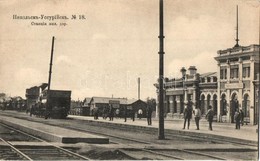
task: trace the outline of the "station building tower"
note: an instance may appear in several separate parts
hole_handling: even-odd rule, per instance
[[[250,122],[250,124],[257,124],[256,119],[258,116],[258,108],[255,104],[258,100],[255,96],[255,92],[257,92],[254,87],[254,82],[259,82],[259,67],[259,45],[251,45],[249,46],[235,46],[231,48],[224,50],[220,50],[217,52],[218,54],[215,58],[218,64],[218,88],[217,92],[218,96],[218,112],[218,120],[221,121],[234,122],[234,116],[236,109],[242,109],[245,117],[245,121]]]

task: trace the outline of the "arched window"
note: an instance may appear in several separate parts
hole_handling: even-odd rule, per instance
[[[206,106],[207,110],[209,109],[209,105],[212,105],[210,103],[211,95],[208,94],[207,97],[207,108]]]
[[[248,94],[245,94],[244,97],[243,103],[242,107],[243,105],[242,109],[244,113],[244,117],[249,117],[249,111],[250,107],[249,109],[250,105],[250,102]]]
[[[227,113],[227,109],[226,104],[227,106],[226,96],[224,93],[221,97],[220,106],[221,110],[220,108],[220,114],[222,115],[226,115]]]
[[[215,95],[217,94],[213,95],[213,110],[215,115],[217,115],[217,95]]]
[[[200,104],[201,113],[204,114],[205,114],[205,96],[203,95],[201,95]]]

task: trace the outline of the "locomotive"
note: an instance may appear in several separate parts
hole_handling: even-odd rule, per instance
[[[43,84],[39,86],[35,86],[28,89],[26,89],[27,105],[29,112],[30,110],[30,115],[34,115],[38,117],[53,118],[58,119],[62,119],[66,118],[70,110],[71,95],[71,91],[65,90],[47,90],[46,87],[48,86],[47,83],[43,83]]]
[[[49,118],[62,119],[66,118],[70,110],[71,96],[71,91],[63,90],[50,90],[51,82],[52,64],[53,56],[54,42],[55,38],[53,35],[52,41],[51,54],[50,61],[49,76],[48,83],[44,83],[40,86],[36,86],[26,90],[27,104],[27,105],[30,109],[30,115],[35,115],[41,117],[45,117],[45,119]]]

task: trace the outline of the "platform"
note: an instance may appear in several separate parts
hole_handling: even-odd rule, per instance
[[[170,130],[175,132],[179,134],[194,136],[194,137],[199,136],[219,138],[220,139],[224,138],[231,141],[240,142],[238,141],[245,142],[255,144],[257,145],[259,140],[258,139],[258,125],[247,125],[241,126],[240,130],[235,130],[235,124],[231,123],[213,122],[213,131],[208,130],[208,122],[203,118],[201,119],[200,124],[200,130],[196,130],[195,122],[193,117],[191,121],[189,131],[187,128],[183,131],[183,119],[172,119],[166,118],[164,121],[164,125],[165,131]],[[137,117],[133,122],[129,117],[125,123],[123,118],[114,118],[114,121],[109,121],[108,117],[105,121],[102,117],[97,120],[90,116],[83,116],[69,115],[68,118],[70,119],[74,119],[90,121],[95,121],[106,124],[116,124],[119,126],[126,126],[129,128],[141,128],[139,129],[148,128],[153,128],[157,130],[159,125],[158,119],[152,117],[152,125],[148,127],[147,123],[146,118],[138,119]],[[23,112],[11,111],[0,111],[0,113],[7,114],[17,115],[25,117],[29,116]],[[1,115],[0,120],[3,120]],[[60,132],[55,131],[56,134]],[[25,120],[20,119],[24,122]],[[46,125],[42,124],[45,126],[50,126]]]
[[[200,122],[200,130],[196,130],[196,127],[194,117],[190,122],[190,127],[188,130],[187,128],[183,130],[183,126],[184,120],[182,119],[165,119],[164,121],[164,125],[165,131],[170,130],[180,134],[196,136],[213,137],[219,138],[220,139],[224,138],[232,140],[238,142],[236,141],[250,142],[254,144],[258,144],[258,125],[247,125],[241,126],[240,130],[235,129],[235,124],[233,123],[229,123],[213,122],[213,131],[208,130],[208,125],[209,127],[207,120],[203,118]],[[147,123],[146,118],[142,118],[142,119],[135,118],[134,122],[129,117],[125,123],[123,118],[120,119],[114,118],[114,121],[109,121],[108,117],[105,121],[101,116],[98,120],[96,120],[92,117],[86,116],[80,116],[70,115],[67,117],[74,119],[93,121],[99,121],[97,122],[108,123],[117,124],[121,126],[129,126],[130,129],[132,125],[133,126],[137,126],[141,128],[157,128],[159,127],[159,123],[158,119],[154,118],[152,120],[152,125],[148,127]]]
[[[98,144],[106,144],[110,143],[108,138],[90,134],[67,129],[59,127],[48,125],[42,123],[32,122],[26,120],[9,117],[5,116],[1,116],[0,118],[0,122],[19,130],[26,132],[34,136],[36,136],[46,140],[54,142],[67,143],[78,143],[80,142]]]

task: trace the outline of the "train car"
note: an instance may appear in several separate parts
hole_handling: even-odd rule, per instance
[[[42,92],[41,101],[41,108],[38,109],[45,109],[45,118],[63,119],[66,118],[70,110],[71,96],[71,91],[61,90],[45,90]]]

